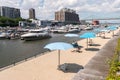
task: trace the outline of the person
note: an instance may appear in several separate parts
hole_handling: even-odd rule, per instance
[[[79,47],[78,45],[76,52],[80,52],[78,53],[82,52],[81,49],[80,45]]]
[[[74,48],[77,48],[78,47],[78,43],[75,41],[74,40],[72,44]]]
[[[77,52],[81,52],[81,48],[78,44],[77,42],[73,41],[72,46],[73,44],[74,49],[75,48],[77,49],[72,51],[74,52],[75,50]]]

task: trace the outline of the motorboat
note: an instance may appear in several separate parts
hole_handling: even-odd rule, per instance
[[[21,40],[29,41],[34,40],[39,40],[47,38],[50,38],[51,36],[48,32],[43,29],[31,29],[33,30],[29,30],[29,32],[25,34],[21,35]]]
[[[68,33],[77,33],[81,31],[78,27],[71,27],[70,29],[69,27]]]
[[[52,30],[51,31],[51,32],[56,33],[64,33],[68,32],[68,31],[67,27],[63,26],[61,27],[56,28]]]
[[[5,39],[9,38],[9,33],[4,32],[0,32],[0,39]]]
[[[83,29],[87,30],[93,30],[93,26],[88,26]]]

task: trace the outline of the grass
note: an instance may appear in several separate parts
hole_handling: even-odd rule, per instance
[[[116,75],[118,74],[116,73],[120,71],[120,59],[119,61],[120,57],[119,59],[120,55],[120,39],[119,37],[116,48],[115,49],[114,55],[108,62],[110,66],[109,73],[107,77],[106,76],[106,80],[120,80],[120,75]]]

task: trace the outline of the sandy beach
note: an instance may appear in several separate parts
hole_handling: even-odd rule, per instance
[[[58,51],[52,51],[46,54],[41,56],[37,56],[37,57],[24,62],[16,65],[7,69],[4,70],[0,72],[0,80],[70,80],[74,77],[77,72],[72,71],[70,72],[64,72],[57,69],[58,63]],[[113,38],[112,35],[112,31],[111,33],[107,33],[105,34],[106,38],[107,39],[100,38],[102,37],[98,37],[91,39],[93,40],[93,44],[96,44],[96,46],[89,46],[89,48],[95,49],[93,50],[86,50],[84,49],[88,46],[86,46],[86,39],[85,39],[78,41],[78,44],[84,47],[80,50],[82,51],[81,53],[77,52],[71,52],[75,49],[71,49],[63,51],[62,52],[62,49],[60,54],[61,54],[60,58],[61,60],[61,64],[67,63],[72,64],[74,63],[78,65],[83,67],[88,63],[90,59],[92,59],[101,48],[112,38]],[[115,34],[120,30],[116,29],[118,30],[114,31],[114,35]]]

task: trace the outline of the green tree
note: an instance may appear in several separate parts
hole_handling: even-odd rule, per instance
[[[13,27],[18,26],[19,21],[24,21],[31,22],[31,21],[27,19],[17,18],[13,18],[15,19],[11,18],[0,16],[0,26],[4,27],[8,26]]]

